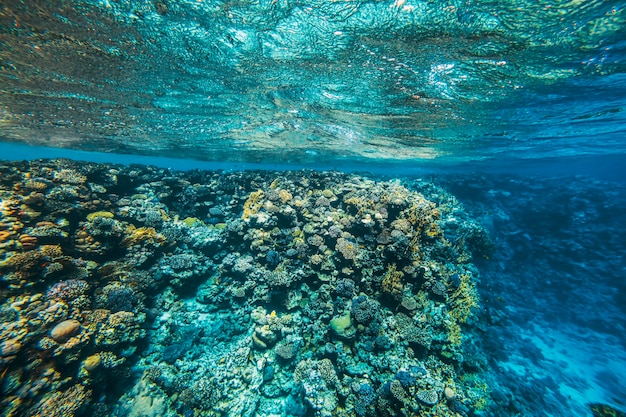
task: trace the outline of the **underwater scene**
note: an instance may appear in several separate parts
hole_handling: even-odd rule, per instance
[[[626,3],[618,1],[256,0],[16,0],[0,2],[0,417],[375,417],[626,417]]]

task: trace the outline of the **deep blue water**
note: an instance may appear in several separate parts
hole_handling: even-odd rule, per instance
[[[58,158],[105,163],[152,165],[179,171],[204,170],[283,172],[293,170],[367,172],[374,178],[426,179],[453,194],[470,216],[487,230],[496,248],[489,260],[476,261],[480,274],[478,288],[482,303],[475,328],[488,366],[487,379],[496,405],[487,416],[593,416],[589,403],[600,403],[626,411],[626,242],[626,5],[617,1],[557,2],[444,2],[280,1],[21,1],[0,5],[0,157],[6,161]],[[116,415],[132,415],[120,405]]]
[[[478,287],[481,299],[480,318],[472,332],[478,335],[488,368],[487,379],[495,405],[488,415],[507,416],[592,416],[589,403],[607,404],[619,410],[626,407],[622,393],[626,392],[622,375],[626,369],[626,342],[624,324],[626,315],[625,246],[623,238],[626,228],[626,187],[623,173],[624,157],[582,157],[560,160],[520,162],[503,166],[479,164],[463,166],[443,166],[433,163],[421,167],[349,164],[338,166],[345,171],[371,171],[374,178],[421,178],[441,186],[457,198],[471,217],[484,226],[496,247],[489,260],[476,260],[480,273]],[[5,145],[5,154],[14,159],[61,157],[105,163],[148,164],[179,169],[221,169],[233,172],[249,169],[263,169],[270,176],[277,172],[302,167],[276,164],[245,164],[194,162],[163,158],[123,156]],[[121,408],[116,415],[128,415],[128,408]],[[338,167],[308,165],[321,170]]]

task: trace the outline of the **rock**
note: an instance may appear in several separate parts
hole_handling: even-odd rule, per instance
[[[51,330],[50,334],[52,339],[58,343],[62,343],[79,332],[81,324],[77,320],[69,319],[71,320],[66,320],[59,323]]]
[[[455,398],[456,394],[454,389],[452,387],[448,386],[444,388],[444,394],[447,400],[451,400]]]

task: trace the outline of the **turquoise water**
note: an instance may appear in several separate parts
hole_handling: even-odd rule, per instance
[[[510,2],[366,1],[181,1],[54,1],[0,3],[0,380],[2,416],[623,416],[626,411],[626,262],[626,3],[615,1]]]
[[[520,1],[498,4],[490,2],[388,2],[204,1],[132,1],[20,2],[4,3],[1,15],[2,139],[7,141],[86,150],[239,162],[326,163],[333,161],[413,162],[436,159],[454,162],[623,154],[625,77],[624,8],[619,1],[600,1],[543,3]]]

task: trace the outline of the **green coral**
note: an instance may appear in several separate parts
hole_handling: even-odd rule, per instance
[[[330,321],[330,327],[337,335],[342,336],[346,336],[348,331],[352,327],[352,323],[350,313],[348,310],[344,315],[335,317]]]
[[[590,408],[594,417],[626,417],[626,413],[616,409],[606,404],[598,403],[591,403],[587,405],[590,407]]]
[[[97,218],[101,217],[102,218],[114,218],[114,214],[108,211],[96,211],[98,212],[94,212],[87,215],[87,220],[90,222]]]

